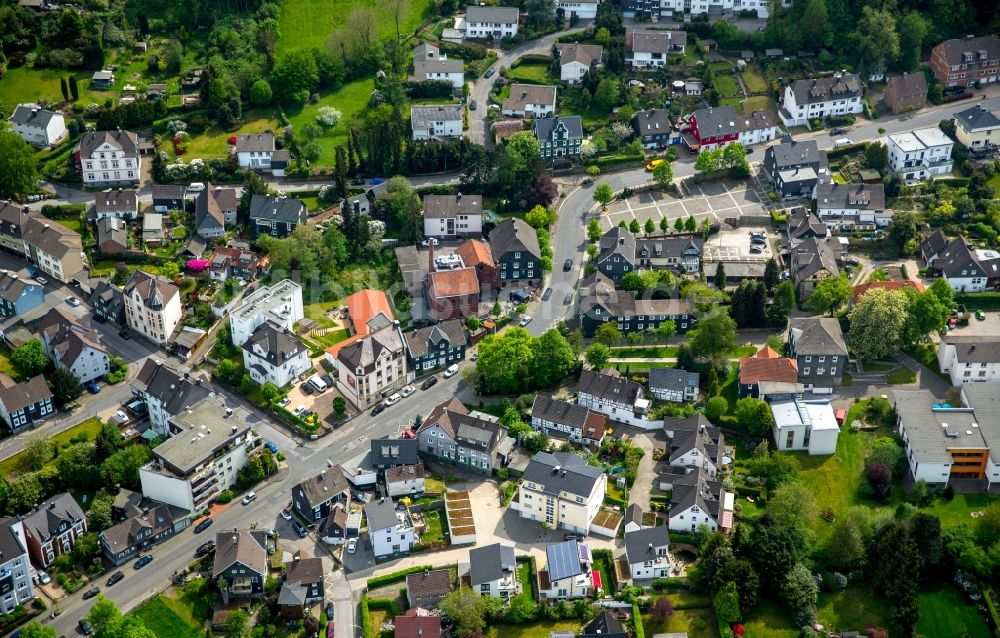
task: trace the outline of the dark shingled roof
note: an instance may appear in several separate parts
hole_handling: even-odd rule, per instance
[[[57,535],[59,526],[64,523],[71,525],[84,519],[84,512],[70,493],[61,493],[38,505],[36,510],[24,518],[23,523],[29,534],[43,543],[49,539]]]
[[[382,498],[370,501],[363,506],[369,532],[382,530],[395,527],[398,523],[396,515],[395,506],[391,498]]]
[[[694,505],[698,505],[700,509],[707,513],[719,523],[721,493],[722,487],[720,483],[712,479],[703,468],[672,479],[673,489],[670,507],[671,513],[682,513]]]
[[[540,141],[549,140],[552,136],[553,132],[560,123],[565,126],[568,139],[583,139],[582,119],[578,116],[554,116],[556,117],[541,118],[534,120],[534,131],[536,139]]]
[[[828,317],[809,317],[792,319],[789,330],[793,337],[795,351],[796,355],[847,355],[847,349],[839,323],[836,319]]]
[[[880,184],[848,184],[831,183],[827,184],[818,184],[816,188],[817,210],[825,209],[870,210],[876,211],[885,209],[885,199],[884,186]]]
[[[403,465],[412,465],[418,462],[418,443],[417,439],[381,438],[370,440],[371,462],[376,467],[385,467]]]
[[[519,251],[528,253],[536,258],[541,258],[541,254],[536,231],[521,218],[508,218],[497,225],[489,234],[489,240],[492,253],[496,259],[501,259],[509,252]]]
[[[683,391],[685,388],[693,386],[697,388],[699,383],[699,373],[695,372],[688,372],[682,369],[661,367],[651,368],[649,372],[649,389],[660,388]]]
[[[295,335],[276,328],[273,324],[267,322],[258,326],[243,345],[243,349],[258,357],[257,349],[263,350],[263,357],[271,366],[281,366],[300,353],[307,350]]]
[[[643,387],[637,383],[624,378],[605,374],[590,370],[584,370],[581,374],[579,385],[579,391],[604,399],[627,404],[634,404],[637,399],[642,397],[644,393]]]
[[[962,55],[966,52],[972,53],[975,62],[979,62],[977,58],[979,50],[987,51],[987,60],[994,60],[1000,57],[1000,39],[993,35],[970,38],[959,38],[947,40],[939,44],[935,49],[940,48],[948,65],[958,65],[963,63]]]
[[[949,335],[942,339],[942,343],[954,346],[956,351],[956,362],[961,363],[995,363],[1000,362],[1000,338],[980,336],[955,336]]]
[[[267,574],[266,532],[262,531],[245,531],[227,530],[218,532],[216,536],[216,545],[213,569],[213,578],[217,577],[234,564],[238,562],[258,574]]]
[[[507,571],[514,571],[516,568],[514,547],[495,543],[489,546],[472,548],[469,553],[470,571],[470,583],[473,587],[501,579]]]
[[[340,466],[336,465],[311,478],[306,479],[299,483],[293,488],[293,492],[300,492],[305,498],[309,505],[314,508],[338,496],[342,495],[346,498],[351,490]]]
[[[813,103],[820,103],[835,100],[842,100],[860,96],[862,92],[862,84],[857,74],[838,74],[839,76],[833,76],[824,78],[796,80],[791,86],[797,106]]]
[[[524,481],[536,484],[541,492],[553,495],[558,495],[565,492],[573,495],[586,497],[590,495],[595,485],[604,473],[601,469],[589,465],[586,460],[575,454],[559,452],[555,453],[539,452],[531,459],[525,469],[523,477]]]
[[[540,394],[535,397],[531,411],[532,417],[583,430],[590,410],[585,406],[558,400]]]
[[[955,114],[954,118],[957,125],[968,131],[972,131],[984,129],[990,129],[1000,127],[1000,118],[990,111],[984,108],[980,103],[967,109]]]
[[[631,565],[648,560],[655,560],[656,556],[655,551],[658,547],[669,546],[670,541],[668,525],[661,525],[624,533],[626,555]]]
[[[452,590],[450,577],[450,573],[448,569],[439,569],[437,570],[423,571],[407,575],[406,580],[406,586],[408,594],[415,598],[442,596]]]
[[[304,223],[306,218],[306,207],[300,200],[286,197],[272,197],[265,195],[254,194],[251,199],[249,215],[250,219],[260,219],[275,220],[297,224]]]
[[[635,260],[636,242],[635,236],[627,229],[619,226],[615,226],[604,234],[599,241],[599,254],[596,262],[600,264],[610,257],[617,255],[623,258],[630,264],[634,264]]]
[[[457,319],[453,319],[408,332],[403,335],[406,341],[406,345],[411,357],[418,357],[423,356],[434,350],[434,346],[444,340],[452,347],[467,344],[463,322]]]

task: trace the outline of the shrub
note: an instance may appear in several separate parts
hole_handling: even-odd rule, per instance
[[[433,569],[433,566],[427,565],[421,565],[408,568],[395,572],[371,578],[367,582],[367,588],[370,590],[390,584],[404,581],[407,575]]]
[[[316,116],[316,122],[325,128],[332,128],[339,122],[342,116],[340,111],[330,106],[322,106],[319,110]]]
[[[229,503],[233,500],[234,496],[233,492],[230,490],[225,490],[216,497],[216,501],[221,504],[225,504]]]

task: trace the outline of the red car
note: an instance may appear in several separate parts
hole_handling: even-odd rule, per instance
[[[328,621],[327,626],[327,631],[326,636],[330,637],[334,636],[335,632],[334,621],[330,620],[332,621]]]

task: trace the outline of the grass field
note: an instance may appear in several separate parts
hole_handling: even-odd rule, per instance
[[[69,229],[75,232],[80,233],[82,229],[82,223],[79,218],[61,219],[55,220],[60,224]]]
[[[714,88],[718,91],[721,96],[741,96],[741,91],[739,83],[733,74],[720,74],[716,75],[713,81]]]
[[[741,74],[744,82],[748,90],[752,93],[766,93],[768,90],[768,85],[766,80],[761,73],[758,67],[753,64],[749,64]]]
[[[549,638],[550,631],[566,631],[575,632],[580,629],[582,623],[578,620],[562,620],[560,621],[547,621],[516,625],[502,624],[491,625],[483,632],[484,638],[539,638]]]
[[[929,636],[967,636],[971,638],[987,638],[992,635],[983,619],[956,587],[947,586],[924,592],[919,595],[920,617],[916,629],[918,634]]]
[[[719,636],[717,624],[714,620],[712,609],[708,608],[700,608],[698,609],[688,609],[676,610],[666,623],[661,623],[648,614],[642,616],[644,630],[647,636],[652,636],[663,633],[681,633],[686,632],[688,636],[693,636],[712,638]]]
[[[64,445],[69,443],[73,438],[82,434],[86,434],[89,440],[93,440],[103,424],[98,418],[93,417],[49,438],[55,446],[60,448]],[[30,469],[27,465],[27,458],[22,451],[0,462],[0,475],[8,479]]]
[[[351,10],[357,7],[373,7],[371,3],[354,0],[284,0],[281,4],[281,14],[279,26],[281,35],[277,49],[278,53],[299,48],[322,47],[331,32],[345,25]],[[409,10],[400,23],[400,34],[411,33],[420,25],[427,15],[431,6],[430,0],[413,0],[409,4]],[[389,12],[378,12],[377,26],[379,37],[384,37],[395,34],[395,24]]]
[[[906,384],[916,382],[916,376],[914,372],[905,367],[900,367],[886,375],[889,384],[893,385]]]
[[[0,347],[0,373],[6,374],[16,380],[20,380],[20,375],[15,369],[9,358],[10,352],[6,347]]]
[[[0,81],[0,102],[10,108],[19,103],[47,100],[56,103],[63,101],[59,78],[67,78],[71,75],[76,75],[79,92],[78,104],[103,103],[108,97],[115,97],[118,93],[111,91],[89,91],[91,72],[78,72],[72,73],[65,70],[51,69],[36,69],[29,65],[10,68]]]
[[[332,93],[322,96],[318,103],[308,105],[297,112],[288,111],[287,115],[295,130],[300,130],[307,122],[314,122],[320,107],[332,106],[341,112],[342,118],[338,124],[316,140],[321,149],[321,155],[315,164],[327,166],[333,164],[335,146],[347,144],[347,122],[352,116],[362,113],[366,108],[374,86],[374,79],[364,79],[349,83]],[[404,109],[404,113],[408,116],[408,109]]]
[[[267,129],[276,130],[280,128],[280,123],[275,114],[269,109],[252,109],[244,112],[244,123],[237,131],[226,131],[216,126],[212,127],[200,135],[190,137],[184,158],[223,158],[227,156],[227,141],[230,136],[263,132]],[[172,145],[166,145],[168,153],[172,154]]]
[[[763,600],[761,604],[749,614],[744,616],[743,623],[745,630],[745,638],[798,638],[801,630],[793,626],[790,620],[781,608],[774,602],[770,600]]]
[[[549,73],[549,65],[544,63],[523,63],[508,70],[508,78],[513,81],[542,84],[551,84],[555,82]]]

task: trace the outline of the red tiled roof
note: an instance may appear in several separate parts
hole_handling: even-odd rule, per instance
[[[365,289],[347,297],[346,302],[353,326],[356,335],[368,335],[367,322],[381,312],[390,320],[394,318],[390,308],[387,296],[384,292],[371,289]]]
[[[752,357],[741,358],[739,384],[754,384],[765,381],[796,383],[798,378],[797,362],[793,359],[780,357],[772,348],[764,347]]]
[[[394,620],[395,624],[395,638],[440,638],[441,634],[441,621],[440,616],[410,616],[396,616]]]
[[[882,289],[892,291],[901,290],[905,288],[913,288],[919,292],[924,292],[926,288],[921,282],[910,280],[903,280],[901,281],[878,281],[860,285],[854,287],[852,295],[852,302],[856,303],[864,294],[873,289]]]
[[[453,270],[437,271],[429,274],[428,290],[431,297],[447,297],[469,295],[479,295],[479,286],[477,277],[474,268],[463,268]]]
[[[599,441],[603,439],[607,428],[608,420],[607,416],[590,410],[587,416],[584,426],[584,437],[592,440]]]
[[[473,267],[479,264],[486,264],[490,266],[494,266],[494,260],[489,245],[479,240],[469,239],[456,249],[455,254],[459,255],[467,267]]]
[[[364,335],[354,335],[354,336],[326,348],[325,352],[335,359],[337,358],[341,349],[362,339]]]

